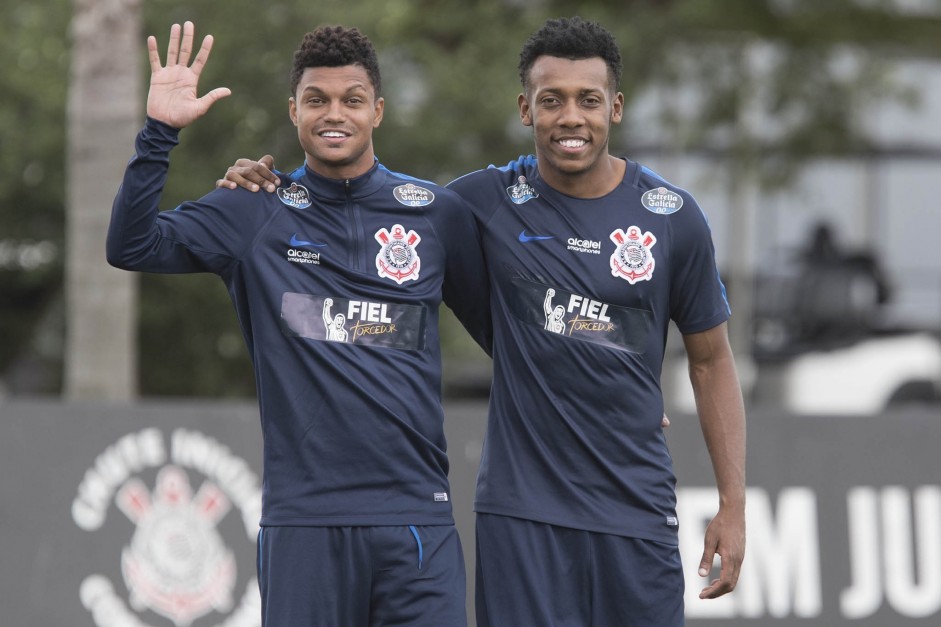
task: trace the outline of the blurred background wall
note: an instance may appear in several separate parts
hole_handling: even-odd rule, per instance
[[[258,627],[260,614],[255,571],[255,549],[261,485],[261,446],[256,407],[248,402],[150,400],[131,403],[29,399],[5,403],[0,428],[0,454],[5,472],[0,475],[0,550],[0,600],[4,624],[55,627]],[[941,433],[937,413],[925,407],[897,408],[879,415],[801,416],[767,406],[750,411],[747,553],[737,590],[716,601],[697,599],[707,580],[696,574],[706,525],[715,514],[718,498],[696,416],[674,413],[667,435],[677,474],[680,549],[686,574],[686,620],[689,627],[734,626],[897,627],[936,626],[941,615],[941,497],[936,450]],[[473,493],[486,421],[486,404],[481,401],[450,401],[445,408],[453,508],[469,571],[467,606],[473,627],[474,553]]]

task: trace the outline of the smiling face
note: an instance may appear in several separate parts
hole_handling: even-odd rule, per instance
[[[606,194],[619,184],[624,171],[624,161],[608,154],[608,144],[611,125],[619,123],[623,113],[623,95],[613,89],[605,61],[599,57],[575,60],[545,55],[537,58],[528,72],[525,93],[519,96],[520,117],[524,125],[533,127],[536,153],[540,175],[553,188],[573,196],[591,198]]]
[[[361,175],[373,167],[374,157],[372,133],[381,123],[385,101],[377,96],[366,70],[359,64],[334,67],[309,67],[304,69],[297,86],[295,94],[290,100],[290,116],[298,131],[299,140],[306,154],[306,164],[318,174],[335,179],[347,179]]]

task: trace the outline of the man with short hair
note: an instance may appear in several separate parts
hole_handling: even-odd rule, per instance
[[[716,264],[708,221],[692,196],[636,162],[609,154],[610,131],[622,119],[624,99],[618,88],[623,63],[613,35],[599,24],[577,18],[549,20],[522,47],[519,68],[524,92],[518,98],[521,123],[533,129],[536,154],[466,175],[447,185],[470,203],[480,228],[490,280],[494,331],[494,373],[487,430],[477,484],[477,627],[674,626],[684,625],[684,578],[679,556],[674,473],[662,430],[663,402],[660,377],[669,323],[673,320],[683,336],[700,421],[719,490],[719,511],[707,528],[698,573],[707,578],[718,554],[722,572],[699,593],[705,599],[730,593],[737,583],[745,547],[745,411],[726,328],[730,310]],[[219,184],[260,189],[278,180],[268,156],[258,163],[240,159]],[[550,303],[563,308],[557,320]]]
[[[523,90],[518,100],[521,122],[533,130],[536,155],[465,175],[450,184],[476,211],[490,275],[494,333],[494,376],[487,431],[477,484],[477,627],[517,625],[548,627],[606,625],[623,627],[678,626],[684,624],[684,578],[680,562],[674,473],[660,423],[664,407],[659,378],[671,319],[683,335],[702,429],[711,455],[720,497],[719,512],[707,529],[699,574],[708,576],[716,553],[722,557],[721,575],[700,594],[712,598],[731,591],[736,583],[745,545],[745,414],[725,324],[730,312],[716,264],[708,222],[691,195],[635,162],[609,154],[610,130],[623,116],[623,96],[618,90],[622,61],[613,35],[596,23],[576,18],[550,20],[523,45],[519,67]],[[553,333],[546,322],[547,294],[564,307],[562,334]]]
[[[452,516],[443,421],[438,314],[442,297],[485,350],[490,350],[489,291],[476,225],[467,205],[453,191],[385,169],[375,158],[372,135],[383,115],[379,68],[372,44],[356,29],[321,27],[307,34],[294,57],[289,112],[306,156],[304,165],[288,175],[275,194],[255,195],[245,191],[220,189],[165,213],[158,210],[172,150],[180,132],[230,92],[222,87],[197,98],[198,79],[211,51],[212,38],[207,36],[190,66],[194,26],[172,26],[166,64],[162,66],[154,37],[147,38],[152,74],[145,123],[114,203],[107,245],[108,262],[120,268],[151,272],[210,272],[219,275],[229,291],[254,365],[264,441],[263,509],[257,551],[264,626],[271,627],[380,627],[385,626],[466,627],[466,583],[462,551]]]

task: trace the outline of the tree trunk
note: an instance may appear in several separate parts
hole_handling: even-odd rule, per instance
[[[137,287],[136,275],[109,267],[105,259],[105,242],[112,201],[133,148],[133,139],[142,122],[141,66],[143,61],[139,0],[73,0],[71,76],[67,112],[68,139],[66,170],[67,186],[65,283],[66,305],[66,332],[64,394],[69,399],[127,400],[137,396]]]

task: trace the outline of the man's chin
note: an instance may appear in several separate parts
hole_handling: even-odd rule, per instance
[[[560,174],[566,176],[578,176],[590,170],[592,162],[587,156],[582,156],[575,158],[570,156],[561,158],[555,154],[553,157],[546,160],[549,166]]]

